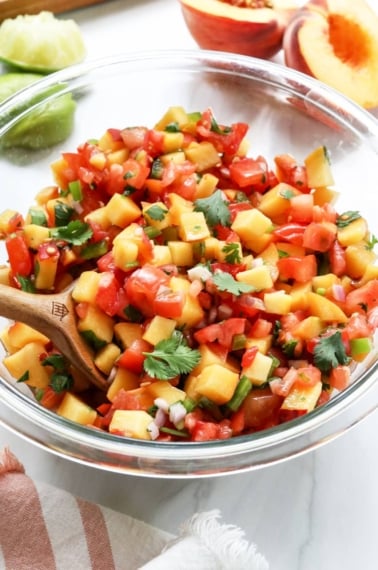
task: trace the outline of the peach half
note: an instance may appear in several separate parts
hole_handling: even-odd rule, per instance
[[[310,0],[299,10],[294,15],[286,28],[283,40],[284,58],[286,65],[316,78],[341,92],[365,108],[373,108],[378,106],[378,16],[364,0]]]
[[[290,0],[180,0],[183,16],[189,31],[200,48],[205,49],[229,52],[268,59],[273,56],[281,49],[284,30],[290,18],[297,8],[297,3]]]

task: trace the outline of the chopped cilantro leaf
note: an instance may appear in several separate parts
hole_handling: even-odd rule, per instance
[[[236,242],[228,242],[230,243],[226,243],[222,249],[222,251],[225,255],[225,260],[226,262],[231,264],[236,263],[240,263],[241,261],[241,257],[239,244]]]
[[[89,224],[76,220],[77,221],[72,221],[66,226],[57,227],[50,230],[50,236],[56,239],[60,239],[74,245],[82,245],[92,237],[93,232],[89,225]]]
[[[50,385],[54,391],[54,392],[59,393],[63,391],[71,389],[73,385],[73,379],[71,375],[67,373],[57,372],[52,374],[50,382]]]
[[[144,318],[143,313],[138,309],[132,305],[127,305],[124,310],[124,313],[128,320],[132,322],[139,323],[143,322]]]
[[[67,225],[71,219],[74,212],[74,209],[66,204],[58,201],[55,206],[54,211],[55,220],[56,226],[60,226],[59,227]]]
[[[279,193],[279,195],[283,198],[288,200],[292,198],[295,194],[293,190],[294,189],[287,188],[283,188]]]
[[[327,336],[321,337],[314,350],[314,363],[323,373],[329,373],[331,370],[339,365],[344,365],[348,364],[349,360],[345,350],[340,331],[336,330],[335,332]]]
[[[375,235],[371,235],[367,243],[366,248],[369,250],[373,250],[376,244],[378,243],[378,239]]]
[[[202,211],[205,217],[207,223],[211,228],[218,224],[225,226],[230,226],[231,222],[231,217],[227,202],[224,198],[221,190],[216,190],[213,194],[206,198],[195,199],[194,206],[195,211]]]
[[[215,285],[219,291],[226,291],[232,294],[237,296],[243,293],[247,293],[251,292],[255,289],[249,284],[237,281],[232,275],[226,272],[222,271],[217,271],[213,276],[212,280]]]
[[[124,196],[129,196],[135,193],[136,192],[136,188],[130,185],[126,185],[124,188],[123,193]]]
[[[280,259],[283,258],[288,257],[289,255],[289,253],[285,251],[279,249],[278,251],[278,255]]]
[[[52,366],[56,371],[60,371],[65,370],[66,366],[66,362],[62,354],[52,354],[43,359],[42,364],[44,366]]]
[[[211,125],[210,130],[215,133],[223,135],[229,134],[232,130],[231,127],[227,126],[224,126],[222,127],[219,125],[214,117],[212,117],[211,120]]]
[[[25,382],[29,379],[29,371],[27,370],[17,381],[18,383]]]
[[[90,330],[84,330],[86,331],[81,331],[80,333],[83,338],[95,351],[99,350],[105,346],[107,344],[105,340],[101,339],[96,335],[94,331]]]
[[[298,341],[294,339],[284,343],[282,347],[283,353],[289,358],[294,358],[295,356],[295,349],[298,343]]]
[[[360,218],[361,218],[361,214],[357,211],[347,211],[342,214],[341,214],[337,217],[336,224],[338,228],[342,228],[347,226],[352,222]]]
[[[169,380],[179,375],[190,373],[200,360],[200,352],[195,349],[191,349],[187,344],[181,331],[175,331],[172,336],[157,343],[152,352],[145,352],[144,369],[151,377],[163,380]]]
[[[35,293],[35,288],[34,283],[30,280],[32,279],[19,275],[17,275],[17,280],[20,286],[21,290],[27,292],[31,293]]]
[[[166,132],[175,133],[180,132],[180,128],[178,122],[174,121],[176,122],[172,122],[166,125],[164,129]]]

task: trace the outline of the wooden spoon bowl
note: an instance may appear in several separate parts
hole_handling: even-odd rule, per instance
[[[60,352],[92,383],[102,390],[106,390],[108,386],[107,378],[95,367],[93,353],[78,331],[74,303],[71,294],[75,282],[70,287],[59,293],[49,294],[37,294],[24,292],[9,286],[0,284],[0,315],[6,318],[22,322],[46,335]]]

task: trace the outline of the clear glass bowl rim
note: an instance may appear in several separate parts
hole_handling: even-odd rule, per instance
[[[30,112],[33,107],[23,110],[15,117],[14,110],[22,109],[26,102],[57,83],[67,83],[65,89],[47,97],[52,99],[66,91],[72,91],[84,81],[92,82],[89,74],[114,73],[114,69],[141,66],[160,65],[164,68],[175,69],[217,71],[249,77],[295,95],[346,125],[348,117],[353,117],[353,129],[378,155],[378,121],[369,113],[333,89],[301,73],[274,62],[227,53],[204,50],[150,51],[106,57],[73,66],[52,74],[27,87],[0,105],[0,115],[13,117],[0,126],[0,137],[19,119]],[[0,394],[3,403],[21,416],[28,416],[30,422],[64,440],[69,439],[89,448],[150,459],[165,460],[169,462],[208,461],[212,469],[226,457],[251,455],[258,450],[273,448],[307,435],[322,427],[350,408],[373,387],[378,366],[376,361],[356,382],[321,407],[306,415],[268,430],[226,440],[195,443],[161,443],[128,439],[97,431],[75,424],[48,411],[30,400],[1,378],[0,383]],[[292,455],[321,444],[332,436],[332,427],[324,438],[311,437],[311,442],[299,446],[299,450]],[[361,418],[352,416],[344,421],[343,432]],[[370,402],[362,416],[378,407],[378,400]],[[117,470],[117,465],[108,465],[109,470]],[[238,470],[237,465],[230,469],[234,472]],[[251,459],[250,469],[256,467]],[[169,466],[164,470],[169,477]],[[260,460],[257,467],[265,464]],[[267,463],[276,462],[270,458]]]

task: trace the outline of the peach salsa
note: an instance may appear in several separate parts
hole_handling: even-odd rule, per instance
[[[109,380],[106,392],[88,384],[44,335],[19,322],[12,323],[0,334],[6,353],[3,364],[16,381],[28,385],[41,405],[74,422],[113,434],[145,440],[196,442],[229,438],[270,428],[310,412],[350,385],[353,368],[371,351],[378,320],[378,271],[374,249],[376,241],[359,211],[336,212],[334,204],[337,197],[327,148],[315,148],[301,163],[289,154],[276,155],[271,166],[263,156],[250,157],[246,136],[249,126],[241,121],[227,126],[217,121],[211,108],[190,114],[181,107],[170,107],[154,127],[109,128],[99,139],[89,139],[72,152],[65,152],[51,165],[54,183],[40,191],[26,215],[9,209],[0,214],[0,231],[10,263],[0,269],[1,282],[31,293],[59,292],[75,280],[72,295],[75,302],[78,329],[92,349],[95,364]]]

